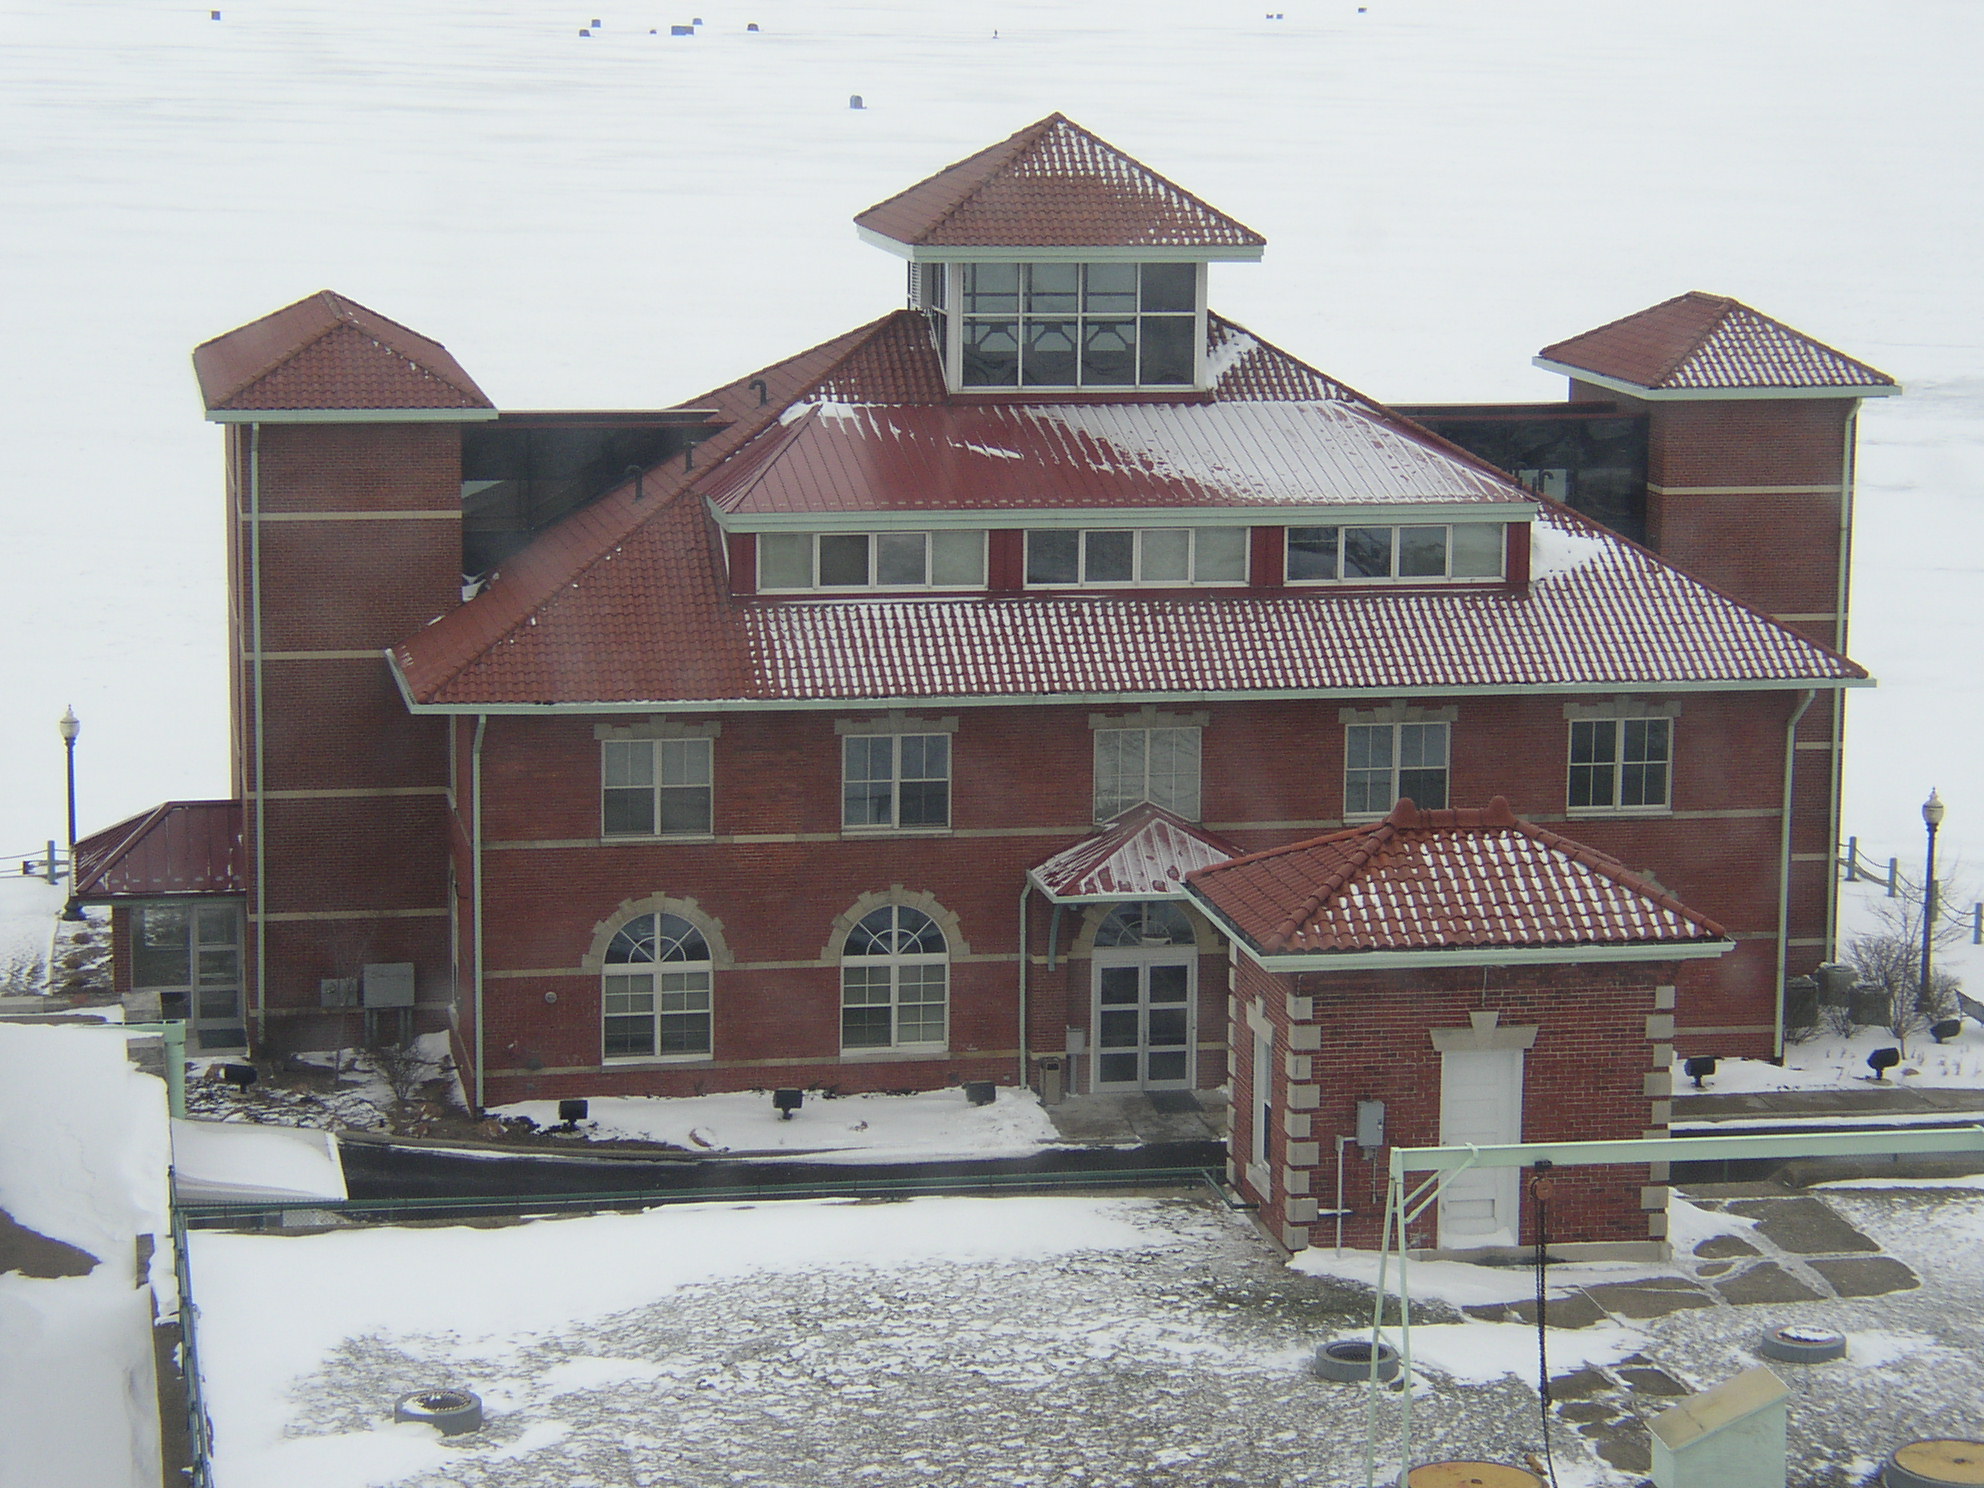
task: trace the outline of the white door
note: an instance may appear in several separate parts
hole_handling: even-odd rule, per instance
[[[1521,1141],[1523,1050],[1452,1051],[1443,1055],[1440,1141],[1443,1146],[1506,1144]],[[1519,1170],[1514,1168],[1470,1169],[1450,1176],[1442,1189],[1439,1205],[1439,1245],[1446,1249],[1516,1245],[1519,1226]]]
[[[1097,949],[1094,954],[1094,1088],[1098,1091],[1192,1088],[1193,997],[1196,973],[1195,950],[1167,947],[1148,949]]]

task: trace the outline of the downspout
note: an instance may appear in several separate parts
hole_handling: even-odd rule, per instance
[[[1807,689],[1786,727],[1780,834],[1780,882],[1778,904],[1776,980],[1774,1030],[1774,1059],[1781,1061],[1784,1053],[1785,982],[1788,970],[1788,939],[1790,908],[1790,883],[1792,863],[1792,812],[1797,730],[1805,714],[1817,697],[1817,689]]]
[[[252,649],[252,733],[255,852],[254,868],[255,998],[256,1044],[267,1041],[266,869],[265,706],[264,699],[262,602],[261,593],[261,521],[259,459],[260,423],[249,425],[250,642]]]
[[[1857,419],[1859,408],[1857,402],[1844,421],[1841,469],[1841,499],[1835,606],[1834,650],[1846,655],[1849,627],[1851,540],[1857,468]],[[1830,735],[1830,836],[1829,857],[1836,852],[1842,837],[1843,752],[1846,693],[1834,694]],[[1829,869],[1825,937],[1825,957],[1828,962],[1837,961],[1838,875]]]
[[[488,714],[477,715],[477,723],[472,744],[471,769],[472,895],[473,1006],[475,1075],[474,1104],[478,1117],[484,1110],[486,1050],[484,1031],[484,933],[482,801],[482,751]]]
[[[1023,1090],[1029,1085],[1029,1051],[1028,1038],[1029,1012],[1027,915],[1030,881],[1023,875],[1018,904],[1018,1084]]]

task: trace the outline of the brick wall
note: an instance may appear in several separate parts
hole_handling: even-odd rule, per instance
[[[1470,1028],[1470,1014],[1493,1010],[1501,1027],[1535,1026],[1535,1042],[1524,1058],[1522,1140],[1553,1141],[1636,1138],[1665,1125],[1671,1112],[1664,1090],[1670,1054],[1658,987],[1671,985],[1675,963],[1621,963],[1274,975],[1243,955],[1235,965],[1232,1036],[1235,1057],[1231,1172],[1237,1186],[1262,1208],[1263,1221],[1290,1246],[1335,1243],[1336,1137],[1355,1135],[1358,1101],[1384,1101],[1388,1147],[1440,1146],[1442,1058],[1427,1030]],[[1551,1239],[1559,1243],[1644,1242],[1665,1232],[1642,1207],[1650,1171],[1642,1166],[1558,1170],[1549,1206]],[[1343,1160],[1344,1243],[1364,1249],[1381,1244],[1388,1152],[1348,1146]],[[1259,1181],[1251,1115],[1257,1096],[1252,1030],[1263,1017],[1273,1036],[1267,1184]],[[1438,1245],[1436,1211],[1430,1208],[1410,1232],[1414,1248]],[[1526,1194],[1520,1205],[1520,1243],[1534,1242],[1534,1209]]]

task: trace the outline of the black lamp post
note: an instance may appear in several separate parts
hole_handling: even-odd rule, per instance
[[[1924,887],[1922,945],[1917,1009],[1925,1013],[1930,1010],[1932,936],[1937,910],[1938,891],[1936,879],[1936,842],[1938,829],[1944,818],[1946,808],[1934,789],[1921,810],[1927,833],[1927,853]]]
[[[72,921],[85,918],[76,896],[76,863],[75,850],[77,838],[76,819],[75,748],[81,725],[70,706],[57,724],[65,746],[67,791],[67,828],[69,859],[69,897],[61,918]]]

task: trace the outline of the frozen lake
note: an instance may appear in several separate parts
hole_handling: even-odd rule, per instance
[[[0,498],[0,577],[17,637],[0,658],[0,858],[62,832],[59,714],[80,713],[84,831],[167,798],[227,793],[219,434],[202,422],[186,356],[192,345],[319,288],[332,287],[444,341],[503,407],[662,406],[873,317],[901,300],[900,266],[856,241],[848,218],[874,200],[1052,110],[1061,110],[1269,235],[1267,262],[1215,271],[1215,306],[1374,396],[1400,401],[1561,397],[1562,385],[1527,364],[1539,346],[1691,288],[1732,294],[1902,378],[1910,394],[1865,413],[1854,653],[1884,684],[1853,703],[1847,824],[1874,853],[1915,851],[1918,803],[1935,784],[1952,804],[1945,840],[1960,852],[1984,806],[1972,743],[1979,722],[1977,570],[1984,474],[1984,293],[1974,269],[1984,128],[1971,73],[1984,16],[1964,2],[1632,4],[1553,0],[1281,0],[1273,21],[1256,5],[1178,0],[587,1],[261,0],[222,4],[16,1],[0,7],[0,333],[8,471]]]

